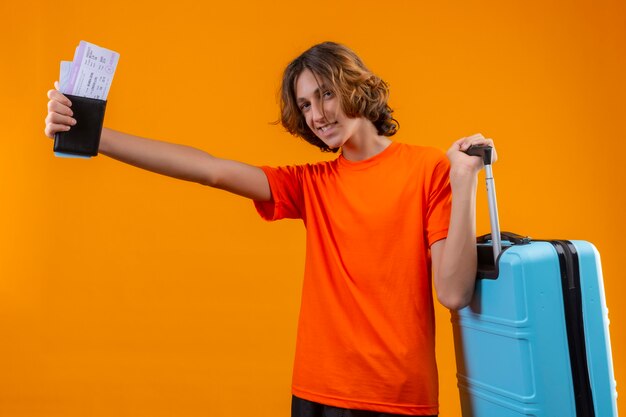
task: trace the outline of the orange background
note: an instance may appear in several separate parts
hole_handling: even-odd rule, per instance
[[[60,59],[70,60],[80,39],[119,51],[121,58],[109,98],[105,125],[125,132],[196,146],[218,156],[271,165],[311,162],[328,157],[269,123],[278,117],[276,95],[282,70],[289,61],[314,43],[330,39],[350,45],[391,87],[391,103],[402,126],[396,140],[446,148],[456,139],[479,131],[495,140],[501,158],[495,167],[502,228],[538,238],[556,237],[590,240],[602,253],[616,378],[622,385],[626,374],[626,303],[619,302],[626,286],[624,274],[624,154],[626,95],[626,4],[622,1],[524,2],[481,1],[451,2],[230,1],[207,5],[188,0],[169,2],[111,0],[107,2],[1,1],[2,51],[0,113],[4,132],[0,160],[0,416],[288,416],[290,381],[304,252],[304,229],[299,221],[263,222],[246,199],[138,170],[101,156],[87,162],[53,158],[51,141],[43,135],[47,91],[58,77]],[[441,384],[441,416],[460,415],[448,310],[438,308],[438,355]],[[489,232],[483,186],[479,192],[478,233]]]

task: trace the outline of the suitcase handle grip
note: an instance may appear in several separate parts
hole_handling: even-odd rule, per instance
[[[472,145],[464,152],[471,156],[478,156],[482,158],[484,165],[491,165],[492,159],[492,152],[493,148],[488,145]]]

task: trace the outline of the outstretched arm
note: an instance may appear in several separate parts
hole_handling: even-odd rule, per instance
[[[139,137],[104,128],[101,136],[99,152],[112,158],[137,167],[168,176],[225,190],[254,200],[263,201],[271,201],[271,193],[267,177],[260,168],[240,162],[215,157],[201,150],[192,147]],[[56,132],[69,130],[76,123],[72,116],[71,101],[57,90],[51,90],[47,93],[49,98],[45,132],[46,136],[53,138]]]
[[[434,243],[431,247],[431,254],[434,271],[434,284],[438,299],[440,303],[450,309],[456,310],[464,307],[469,304],[473,295],[477,266],[477,254],[475,234],[475,217],[477,174],[482,167],[482,161],[480,157],[469,156],[464,153],[471,145],[493,145],[493,141],[478,134],[456,141],[446,153],[451,163],[450,174],[450,182],[452,190],[452,201],[451,216],[447,238]],[[494,162],[497,157],[494,151]]]

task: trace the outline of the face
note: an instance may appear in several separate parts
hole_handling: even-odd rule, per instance
[[[296,92],[297,104],[304,117],[309,128],[325,143],[332,149],[341,147],[354,135],[362,122],[362,118],[348,118],[342,110],[340,99],[323,84],[323,80],[317,79],[310,70],[306,69],[298,77],[296,83]]]

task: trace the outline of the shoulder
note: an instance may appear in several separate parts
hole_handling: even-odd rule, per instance
[[[300,165],[299,166],[303,175],[314,178],[324,176],[333,175],[337,173],[337,159],[327,161],[322,161]]]
[[[287,165],[275,167],[263,166],[262,169],[269,175],[273,175],[285,177],[289,177],[300,180],[307,178],[313,178],[328,175],[336,172],[336,160],[330,161],[322,161],[314,163],[310,163],[294,165]]]

